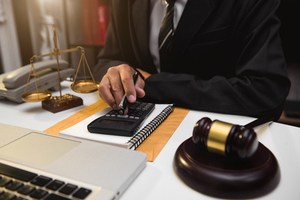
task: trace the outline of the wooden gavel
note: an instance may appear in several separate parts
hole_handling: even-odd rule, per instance
[[[193,143],[197,144],[211,152],[231,157],[236,157],[240,159],[246,159],[251,157],[256,151],[258,147],[258,142],[256,133],[251,126],[244,126],[236,125],[221,121],[217,120],[212,121],[209,117],[204,117],[197,122],[194,127],[192,138]]]

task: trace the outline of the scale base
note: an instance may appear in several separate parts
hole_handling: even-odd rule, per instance
[[[182,181],[192,188],[204,194],[220,198],[233,199],[255,198],[260,196],[265,195],[275,189],[280,180],[280,172],[277,160],[270,150],[260,143],[256,152],[251,158],[243,161],[237,159],[233,159],[220,155],[208,152],[208,151],[194,144],[190,137],[179,146],[176,152],[173,165],[176,173]]]
[[[74,95],[68,94],[66,94],[62,96],[54,96],[44,101],[42,101],[42,108],[49,111],[53,113],[55,113],[69,109],[75,107],[83,105],[83,101],[81,98]]]

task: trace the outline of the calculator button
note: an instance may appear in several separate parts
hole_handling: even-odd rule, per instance
[[[128,118],[128,115],[117,115],[117,117],[124,118]]]

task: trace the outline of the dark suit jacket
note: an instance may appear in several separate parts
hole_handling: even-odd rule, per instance
[[[154,74],[146,80],[145,90],[146,94],[145,100],[158,103],[173,103],[178,106],[205,111],[255,116],[261,116],[271,114],[278,115],[284,102],[289,90],[290,83],[287,77],[285,61],[278,32],[281,23],[276,16],[276,11],[279,5],[279,0],[188,0],[174,35],[173,49],[171,55],[161,67],[161,73],[157,73],[150,54],[148,45],[149,31],[149,0],[111,0],[111,21],[105,46],[99,55],[99,64],[93,69],[96,77],[99,81],[109,67],[126,62],[131,66],[140,68]]]

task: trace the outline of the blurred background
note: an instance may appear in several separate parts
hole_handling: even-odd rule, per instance
[[[39,55],[53,51],[53,25],[55,25],[58,38],[58,48],[63,49],[79,46],[83,46],[86,50],[86,52],[90,66],[94,65],[96,56],[104,44],[108,19],[108,0],[0,0],[0,73],[7,72],[30,63],[29,60],[33,55]],[[61,57],[69,62],[73,65],[77,63],[80,55],[72,54],[65,54]],[[52,59],[46,57],[42,59]]]

